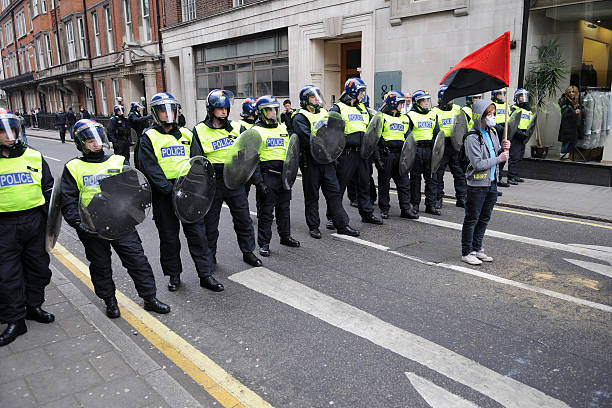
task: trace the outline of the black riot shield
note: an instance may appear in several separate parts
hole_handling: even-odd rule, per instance
[[[513,113],[508,120],[508,133],[507,138],[508,140],[512,140],[512,139],[518,130],[518,128],[521,118],[521,109],[517,109]]]
[[[432,177],[434,177],[436,173],[440,166],[440,164],[444,155],[445,141],[445,134],[443,130],[440,130],[437,135],[435,139],[432,151],[431,167]]]
[[[334,162],[341,154],[346,144],[346,139],[344,131],[345,123],[340,114],[336,112],[329,112],[325,120],[313,124],[316,130],[316,134],[310,138],[310,149],[314,160],[321,164],[329,164]]]
[[[361,146],[360,150],[362,159],[367,159],[373,154],[379,139],[382,133],[383,127],[383,118],[381,112],[373,116],[361,140]]]
[[[528,143],[535,132],[536,127],[537,123],[537,113],[535,113],[531,120],[529,125],[526,131],[526,136],[524,142],[525,146]]]
[[[283,186],[286,190],[291,190],[292,187],[296,179],[299,166],[299,159],[300,153],[299,138],[295,133],[291,135],[288,144],[285,159],[283,166],[281,177],[282,178]]]
[[[58,239],[61,228],[62,220],[60,202],[60,191],[61,179],[55,179],[54,183],[48,208],[48,214],[46,228],[46,248],[48,253],[51,253]]]
[[[454,149],[458,152],[460,151],[463,143],[463,139],[464,135],[468,132],[468,123],[467,118],[464,112],[461,111],[455,116],[451,132],[451,142]]]
[[[252,175],[256,168],[259,162],[260,153],[262,146],[262,140],[258,131],[254,127],[244,131],[235,141],[228,153],[223,172],[224,183],[228,189],[236,189],[244,185]]]
[[[81,220],[92,232],[96,232],[100,237],[109,240],[114,240],[135,230],[136,226],[145,220],[151,207],[151,189],[144,175],[139,171],[129,166],[124,166],[122,170],[117,173],[109,174],[105,172],[95,176],[96,181],[82,190],[80,194],[79,207]]]
[[[416,143],[413,137],[411,131],[407,136],[402,148],[400,155],[399,164],[399,173],[401,177],[408,175],[414,163],[416,155]]]
[[[174,184],[172,201],[175,214],[180,221],[184,223],[194,223],[202,220],[210,208],[215,194],[216,184],[214,168],[210,162],[202,156],[197,156],[190,159],[184,166]]]

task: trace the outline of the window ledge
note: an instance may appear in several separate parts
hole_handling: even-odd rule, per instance
[[[401,19],[439,12],[448,11],[453,11],[455,16],[464,16],[468,14],[469,8],[469,0],[391,0],[390,15],[390,21],[392,25],[397,25],[401,24]]]

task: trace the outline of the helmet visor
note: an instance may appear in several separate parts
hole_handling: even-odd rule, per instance
[[[167,101],[151,106],[151,110],[155,119],[158,124],[173,124],[177,123],[178,104],[170,101]]]
[[[77,128],[73,135],[78,138],[83,148],[83,152],[91,152],[98,151],[109,145],[105,134],[104,127],[98,123],[88,123]]]
[[[20,121],[16,115],[10,114],[0,115],[0,144],[14,144],[10,142],[16,141],[20,139]]]
[[[431,108],[431,96],[429,95],[424,95],[419,97],[413,102],[417,104],[422,108],[425,109],[427,109]]]
[[[307,91],[305,96],[306,96],[308,100],[308,104],[314,106],[318,107],[322,107],[325,106],[325,101],[323,97],[319,88],[313,87],[308,92]]]
[[[516,96],[516,102],[519,103],[527,103],[529,100],[529,95],[528,91],[520,91],[522,92],[518,92]]]

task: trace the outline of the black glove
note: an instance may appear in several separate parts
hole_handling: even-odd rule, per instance
[[[264,197],[265,197],[268,195],[269,191],[268,186],[263,182],[261,182],[256,185],[256,191]]]
[[[75,229],[76,229],[78,233],[90,238],[97,238],[98,234],[94,231],[92,231],[89,227],[82,223],[79,223],[75,225]]]

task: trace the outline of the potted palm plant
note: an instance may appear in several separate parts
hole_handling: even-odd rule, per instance
[[[544,107],[545,102],[550,98],[554,98],[561,89],[560,84],[569,71],[565,68],[567,64],[555,39],[546,44],[536,47],[538,51],[538,59],[529,63],[530,67],[525,79],[525,87],[534,97],[535,112],[539,116],[545,112]],[[538,121],[536,124],[536,145],[531,147],[531,156],[534,158],[546,158],[549,146],[544,146],[542,142],[542,137]]]

